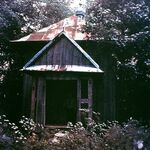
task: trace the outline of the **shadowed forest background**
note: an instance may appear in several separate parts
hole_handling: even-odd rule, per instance
[[[87,1],[86,19],[87,23],[83,30],[91,33],[91,38],[97,41],[102,49],[105,49],[113,59],[114,64],[112,69],[115,73],[116,95],[116,107],[117,111],[116,116],[116,120],[123,121],[131,117],[135,118],[139,120],[148,121],[150,120],[150,108],[149,110],[150,102],[150,4],[149,0],[115,0],[111,1],[107,0]],[[14,46],[13,49],[10,40],[17,39],[37,30],[61,20],[73,14],[72,10],[69,9],[69,5],[62,1],[58,0],[3,0],[0,4],[0,90],[0,114],[6,114],[12,121],[17,121],[21,115],[22,85],[23,85],[22,76],[19,70],[22,66],[22,64],[16,52]],[[93,50],[93,54],[96,58],[96,60],[100,65],[99,58],[99,52]],[[106,45],[106,43],[110,43],[113,47]]]

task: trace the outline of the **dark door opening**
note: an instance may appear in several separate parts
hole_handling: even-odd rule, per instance
[[[48,80],[46,83],[46,124],[49,125],[65,125],[69,122],[76,122],[77,106],[77,82],[74,80]]]

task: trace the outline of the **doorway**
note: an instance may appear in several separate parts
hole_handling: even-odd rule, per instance
[[[46,85],[46,125],[65,125],[69,122],[73,122],[74,123],[76,122],[77,106],[77,81],[75,80],[47,80]]]

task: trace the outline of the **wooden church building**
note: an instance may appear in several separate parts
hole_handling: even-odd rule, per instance
[[[31,100],[31,117],[35,119],[36,122],[41,123],[45,125],[52,125],[63,124],[61,125],[67,124],[68,121],[74,122],[81,121],[81,113],[82,109],[87,109],[88,113],[88,117],[92,118],[93,100],[93,81],[98,75],[102,73],[102,70],[100,70],[99,65],[78,45],[75,41],[70,38],[63,32],[59,33],[54,39],[47,44],[36,54],[33,57],[23,68],[22,71],[32,77],[32,86],[31,97],[27,98]],[[27,81],[25,81],[25,88],[27,88]],[[29,93],[23,93],[26,95]]]
[[[107,51],[103,50],[103,47],[99,47],[95,41],[89,40],[89,34],[81,32],[81,28],[85,21],[76,16],[72,16],[54,24],[49,26],[20,39],[13,41],[13,44],[16,49],[19,56],[20,69],[24,76],[23,89],[23,115],[33,118],[37,122],[46,125],[66,125],[68,121],[74,122],[81,121],[83,111],[86,110],[88,117],[92,117],[92,111],[100,112],[100,117],[104,120],[111,120],[115,119],[115,109],[114,82],[112,74],[112,63],[111,57]],[[23,63],[24,67],[22,69]]]

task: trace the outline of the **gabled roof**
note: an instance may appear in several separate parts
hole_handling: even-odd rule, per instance
[[[34,55],[32,59],[28,62],[26,63],[22,70],[35,71],[71,71],[88,72],[103,72],[99,67],[99,66],[85,51],[72,39],[64,32],[59,33],[52,41],[51,41],[42,48],[38,53]],[[82,66],[73,66],[67,65],[62,67],[66,69],[62,69],[61,67],[63,66],[55,65],[56,66],[52,65],[48,65],[50,66],[44,65],[38,65],[36,66],[32,65],[44,52],[54,44],[56,43],[54,42],[58,40],[63,36],[67,38],[77,49],[78,51],[82,53],[85,58],[91,63],[93,67],[85,66],[86,67]]]
[[[34,41],[48,41],[52,40],[55,36],[64,30],[68,36],[75,40],[85,40],[89,39],[89,35],[88,34],[84,32],[83,34],[82,30],[82,26],[85,25],[85,20],[82,19],[76,16],[70,16],[72,17],[65,18],[65,19],[58,22],[42,29],[36,32],[32,33],[27,36],[20,38],[22,39],[11,41],[13,42],[17,42]]]

